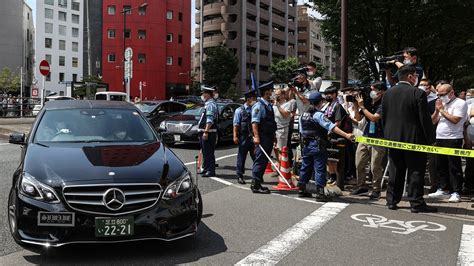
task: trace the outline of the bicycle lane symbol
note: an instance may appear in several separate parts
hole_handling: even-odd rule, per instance
[[[379,215],[363,213],[354,214],[350,217],[354,220],[365,223],[363,226],[371,228],[385,228],[392,229],[392,233],[400,234],[404,235],[408,235],[417,231],[423,230],[424,231],[446,231],[446,226],[436,223],[425,221],[413,220],[415,221],[410,221],[390,220],[385,217]]]

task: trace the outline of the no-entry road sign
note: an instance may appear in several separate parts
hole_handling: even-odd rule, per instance
[[[39,68],[40,72],[43,76],[47,76],[50,72],[50,67],[49,63],[45,60],[42,60],[40,63]]]

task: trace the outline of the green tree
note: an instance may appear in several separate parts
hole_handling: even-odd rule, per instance
[[[75,87],[74,90],[73,97],[75,97],[80,96],[81,98],[88,99],[94,99],[95,95],[97,91],[97,84],[99,83],[103,83],[103,80],[99,77],[94,75],[91,75],[87,76],[83,76],[80,82],[84,82],[85,84],[79,87]]]
[[[284,83],[289,82],[292,77],[293,79],[294,73],[294,71],[300,67],[300,63],[296,57],[290,57],[287,59],[280,60],[276,61],[273,61],[269,69],[272,74],[272,78],[275,83]]]
[[[9,68],[5,67],[0,73],[0,92],[3,93],[7,93],[18,92],[20,88],[20,77],[21,76],[13,74]]]
[[[221,94],[225,95],[227,91],[230,87],[234,78],[237,74],[239,70],[238,65],[238,60],[232,51],[227,48],[223,46],[209,48],[205,51],[206,57],[205,61],[202,63],[204,74],[204,79],[206,84],[218,86],[217,87]]]
[[[426,73],[431,80],[447,79],[467,83],[474,80],[474,22],[469,15],[474,13],[474,2],[458,0],[447,1],[443,0],[415,0],[399,1],[360,0],[355,3],[350,2],[348,10],[348,42],[349,50],[348,57],[349,65],[359,73],[361,79],[366,81],[379,79],[380,74],[376,64],[380,57],[394,54],[406,47],[416,47],[419,52],[420,62],[424,67]],[[323,15],[322,26],[323,36],[334,45],[335,50],[340,50],[340,0],[313,0],[316,10]]]

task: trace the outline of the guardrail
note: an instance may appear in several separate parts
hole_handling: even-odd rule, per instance
[[[14,102],[4,102],[0,99],[0,119],[5,117],[9,118],[20,117],[34,117],[33,112],[34,106],[41,104],[39,98],[22,98],[24,99],[19,99]]]

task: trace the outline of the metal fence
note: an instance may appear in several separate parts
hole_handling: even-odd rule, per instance
[[[34,106],[40,105],[40,98],[21,98],[23,99],[17,98],[18,99],[12,98],[8,98],[4,99],[0,98],[0,117],[32,117],[37,115],[33,113]]]

